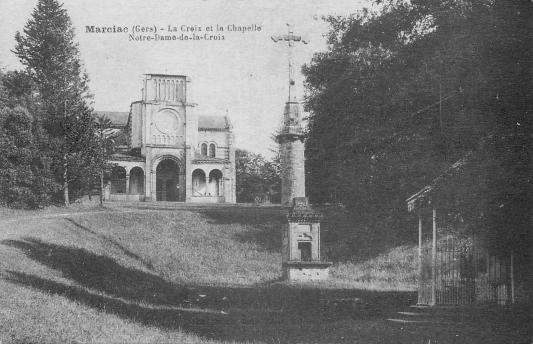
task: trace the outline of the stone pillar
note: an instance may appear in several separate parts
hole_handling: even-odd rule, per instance
[[[152,180],[153,182],[152,174],[156,172],[152,170],[152,153],[151,148],[147,148],[146,150],[146,154],[145,159],[146,159],[145,168],[145,182],[144,186],[145,196],[145,201],[153,201],[152,188]]]
[[[288,207],[292,205],[288,212],[288,223],[284,224],[282,243],[282,258],[283,278],[290,280],[320,280],[329,278],[330,262],[322,261],[320,253],[320,222],[322,215],[310,206],[305,195],[305,174],[304,137],[301,123],[300,104],[293,100],[289,100],[285,105],[282,128],[276,138],[280,146],[281,182],[281,205]]]
[[[235,179],[236,171],[235,151],[233,126],[232,125],[228,118],[229,127],[230,129],[227,135],[228,157],[229,162],[230,160],[230,165],[228,169],[228,173],[223,177],[227,177],[227,197],[225,201],[229,203],[236,203],[236,183]]]
[[[155,170],[151,170],[150,173],[150,200],[153,201],[157,201],[156,186],[156,172]]]
[[[298,102],[292,101],[286,103],[284,113],[283,125],[280,132],[277,137],[277,140],[280,145],[281,181],[281,204],[284,206],[290,206],[295,197],[305,197],[305,178],[304,137],[301,125],[300,106]]]
[[[126,172],[126,194],[130,194],[130,175],[129,170],[127,174]]]
[[[282,187],[281,202],[283,206],[290,206],[294,197],[305,197],[305,185],[304,148],[303,137],[297,137],[293,142],[292,137],[285,137],[286,141],[282,143],[280,148],[281,160],[281,189]]]
[[[181,202],[185,201],[186,185],[186,176],[185,171],[181,171],[180,169],[180,173],[178,177],[178,183],[179,187],[178,194],[178,200]]]
[[[184,197],[185,202],[190,202],[193,194],[192,175],[193,170],[192,165],[192,160],[194,156],[198,141],[198,116],[196,112],[196,105],[190,100],[194,98],[191,95],[191,79],[187,77],[178,81],[177,88],[177,101],[182,101],[186,104],[185,111],[186,124],[185,131],[185,139],[186,145],[184,153],[185,167]]]
[[[193,194],[193,186],[192,175],[193,171],[192,166],[192,156],[191,147],[187,146],[185,154],[185,183],[184,187],[185,197],[185,202],[190,202]]]

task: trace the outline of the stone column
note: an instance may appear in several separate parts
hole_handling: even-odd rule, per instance
[[[130,172],[126,173],[126,194],[130,194],[130,173],[128,173]]]
[[[300,106],[298,102],[292,102],[288,101],[285,106],[283,126],[277,138],[277,140],[280,145],[281,171],[281,202],[283,206],[290,206],[295,197],[305,197],[305,178],[304,137],[301,125]]]
[[[184,187],[185,195],[185,202],[190,202],[191,198],[193,194],[193,189],[192,172],[193,172],[191,160],[193,158],[191,157],[192,153],[189,145],[186,149],[185,156],[185,183]]]
[[[156,186],[156,172],[153,170],[151,170],[150,173],[150,197],[151,201],[157,201]]]
[[[185,201],[186,187],[186,176],[185,171],[181,171],[180,169],[180,172],[178,176],[178,183],[179,187],[178,194],[178,200],[181,202]]]

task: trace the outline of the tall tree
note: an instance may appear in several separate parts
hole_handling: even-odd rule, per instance
[[[67,12],[57,0],[39,0],[22,34],[17,32],[15,37],[17,44],[14,51],[38,87],[41,106],[39,115],[40,121],[48,135],[50,143],[48,151],[53,161],[57,180],[62,184],[64,204],[68,206],[70,193],[75,195],[83,185],[87,176],[91,175],[94,169],[95,157],[98,153],[94,143],[97,139],[93,118],[88,103],[90,96],[88,92],[88,78],[81,65],[78,46],[74,39],[74,30]],[[68,191],[71,184],[77,189]]]

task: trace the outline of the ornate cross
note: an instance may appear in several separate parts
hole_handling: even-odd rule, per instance
[[[293,32],[293,25],[287,23],[288,29],[288,34],[285,35],[273,36],[271,38],[274,42],[285,41],[288,43],[288,52],[289,74],[289,101],[296,101],[291,98],[291,93],[292,88],[295,84],[294,77],[294,71],[292,57],[292,49],[295,42],[301,42],[307,45],[308,41],[302,38],[302,36],[296,35]],[[293,98],[296,97],[292,94]]]

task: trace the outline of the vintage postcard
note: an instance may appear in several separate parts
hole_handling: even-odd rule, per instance
[[[0,343],[533,343],[532,303],[531,130],[531,1],[505,1],[237,0],[0,0]]]

